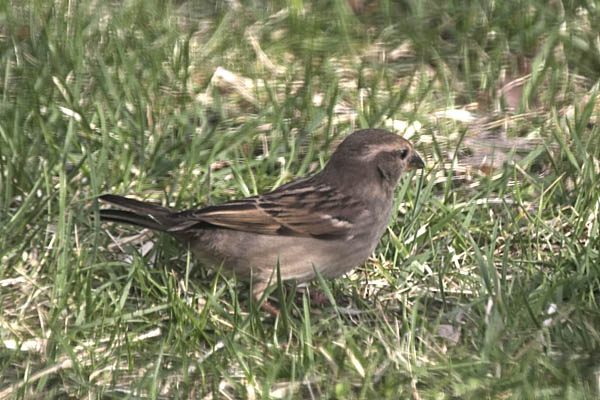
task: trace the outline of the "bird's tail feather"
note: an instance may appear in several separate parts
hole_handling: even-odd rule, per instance
[[[100,218],[105,221],[109,221],[135,225],[160,231],[167,231],[174,223],[169,216],[171,212],[168,208],[116,195],[107,194],[99,197],[100,200],[119,206],[130,211],[108,209],[100,210]]]

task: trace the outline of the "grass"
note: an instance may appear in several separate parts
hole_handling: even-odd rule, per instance
[[[596,398],[600,390],[600,291],[598,79],[600,75],[599,12],[592,2],[400,2],[380,0],[373,9],[355,15],[344,1],[196,2],[128,1],[117,3],[28,0],[0,6],[0,398],[391,398],[438,399],[524,398],[571,399]],[[169,238],[99,222],[96,196],[106,192],[130,195],[180,208],[190,208],[266,191],[290,179],[321,169],[336,144],[353,129],[384,126],[407,136],[427,159],[427,170],[403,178],[398,188],[397,213],[369,262],[335,281],[317,280],[307,290],[323,290],[336,304],[324,307],[312,306],[310,297],[289,285],[273,289],[283,312],[275,321],[253,302],[246,285],[200,266],[186,250]],[[524,75],[523,93],[513,105],[505,85]]]

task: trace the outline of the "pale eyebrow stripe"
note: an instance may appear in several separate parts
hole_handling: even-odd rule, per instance
[[[391,152],[396,151],[400,148],[398,144],[386,144],[384,145],[374,145],[368,146],[367,150],[364,153],[361,157],[362,159],[367,160],[374,158],[375,156],[381,152]]]

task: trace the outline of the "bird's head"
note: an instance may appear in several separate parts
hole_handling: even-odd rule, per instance
[[[424,164],[423,160],[415,150],[409,141],[398,135],[388,131],[377,129],[365,129],[356,131],[347,137],[338,147],[331,157],[329,162],[323,171],[323,175],[328,176],[327,180],[334,180],[346,188],[350,188],[354,186],[365,186],[370,187],[374,190],[382,189],[389,193],[394,190],[400,176],[406,171],[423,168]],[[369,182],[375,182],[375,185],[370,185]]]

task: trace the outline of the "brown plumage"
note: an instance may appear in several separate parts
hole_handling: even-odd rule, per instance
[[[222,264],[225,271],[236,274],[240,278],[254,280],[253,293],[260,300],[268,284],[275,281],[275,271],[279,262],[282,280],[308,281],[315,278],[313,264],[325,278],[333,278],[343,274],[366,260],[385,231],[392,212],[395,188],[401,174],[408,170],[425,167],[423,161],[408,141],[397,135],[383,130],[367,129],[354,132],[341,143],[323,170],[315,175],[293,181],[268,193],[199,209],[179,212],[148,203],[109,194],[100,196],[100,200],[122,207],[128,211],[109,209],[99,211],[102,220],[131,224],[169,233],[182,242],[189,244],[194,252],[204,263],[218,266]],[[273,314],[278,311],[266,302],[264,307]]]

